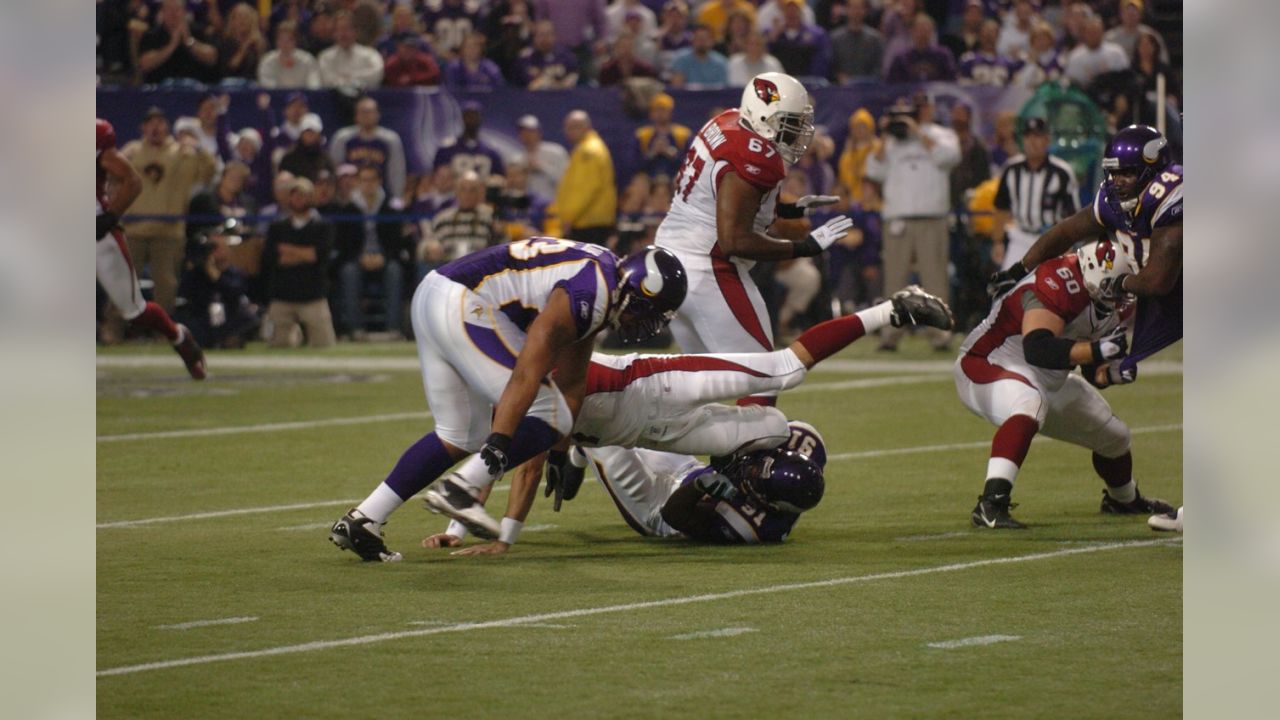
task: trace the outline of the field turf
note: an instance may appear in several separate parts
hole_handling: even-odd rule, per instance
[[[1172,717],[1182,711],[1182,549],[1179,539],[1152,533],[1141,518],[1099,515],[1100,486],[1084,449],[1038,440],[1016,485],[1014,516],[1032,525],[1028,531],[1000,533],[970,529],[967,516],[981,487],[992,428],[959,405],[945,357],[909,341],[898,355],[875,354],[871,343],[852,347],[780,400],[781,409],[820,428],[831,454],[824,501],[801,519],[787,544],[769,547],[710,547],[641,538],[627,527],[603,490],[591,481],[559,515],[540,500],[518,545],[504,558],[459,558],[418,544],[445,524],[414,499],[391,518],[387,543],[406,554],[402,564],[366,564],[328,544],[326,527],[381,480],[406,446],[431,427],[410,344],[345,346],[328,353],[250,351],[210,355],[211,380],[200,385],[185,380],[176,357],[156,346],[101,351],[98,381],[97,681],[100,718],[868,717]],[[1135,385],[1106,391],[1117,413],[1134,429],[1135,472],[1144,493],[1180,504],[1182,495],[1181,373],[1145,373]],[[1178,347],[1159,360],[1181,360]]]

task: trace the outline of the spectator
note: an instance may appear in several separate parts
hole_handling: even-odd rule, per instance
[[[1137,41],[1140,35],[1144,33],[1151,35],[1157,44],[1159,62],[1167,64],[1169,60],[1169,54],[1163,39],[1155,29],[1142,23],[1144,11],[1144,0],[1121,0],[1119,11],[1120,24],[1105,33],[1104,40],[1109,41],[1121,47],[1127,55],[1133,56]]]
[[[485,203],[485,185],[475,172],[467,172],[459,177],[457,184],[457,206],[443,210],[431,221],[429,233],[425,233],[417,251],[419,262],[419,276],[423,277],[435,267],[482,249],[498,241],[494,228],[495,218],[494,209]]]
[[[377,100],[366,96],[356,102],[355,124],[341,129],[334,135],[330,147],[330,154],[334,167],[348,162],[358,167],[372,166],[378,169],[380,176],[385,178],[386,188],[394,197],[403,197],[406,181],[406,161],[401,139],[396,131],[379,125],[380,115]]]
[[[249,173],[245,181],[244,189],[253,200],[256,206],[270,202],[271,192],[270,184],[271,174],[271,161],[269,153],[265,152],[262,133],[255,128],[246,127],[228,137],[232,152],[226,161],[228,166],[235,161],[242,163],[248,168]]]
[[[122,148],[122,154],[142,175],[142,190],[129,212],[139,215],[184,215],[193,194],[209,183],[215,172],[215,158],[200,147],[194,137],[188,136],[181,143],[170,134],[168,120],[159,108],[151,107],[144,116],[141,139],[130,142]],[[131,257],[139,273],[144,266],[149,266],[151,277],[155,284],[155,299],[168,313],[174,310],[179,267],[183,258],[186,233],[184,221],[145,220],[124,223]]]
[[[514,156],[528,168],[530,192],[546,200],[550,200],[556,197],[557,189],[569,163],[568,153],[561,145],[543,139],[539,119],[533,115],[524,115],[517,120],[518,138],[522,149]]]
[[[1061,56],[1056,46],[1056,40],[1051,26],[1044,22],[1037,22],[1032,28],[1030,36],[1030,47],[1027,60],[1015,74],[1011,84],[1031,90],[1035,89],[1045,82],[1057,80],[1062,74]]]
[[[430,235],[431,221],[442,211],[456,204],[455,184],[453,170],[448,166],[442,166],[429,173],[425,173],[417,179],[414,197],[408,209],[409,214],[424,217],[417,218],[417,233],[420,239]]]
[[[879,141],[875,133],[875,122],[870,112],[865,108],[859,108],[850,117],[848,123],[849,133],[838,161],[838,179],[848,197],[854,202],[861,202],[863,195],[863,181],[865,174],[865,168],[868,156],[878,148]]]
[[[617,38],[625,29],[641,37],[648,37],[656,34],[658,28],[656,14],[640,0],[619,0],[611,5],[605,10],[606,28],[606,40],[611,41]],[[628,22],[633,18],[639,22],[639,28],[627,28]]]
[[[228,17],[218,42],[219,71],[223,79],[236,78],[251,80],[256,77],[258,65],[269,48],[260,30],[258,12],[247,3],[239,2],[232,9]]]
[[[313,16],[310,0],[280,0],[273,3],[268,20],[268,28],[271,36],[278,37],[279,27],[286,22],[293,23],[299,48],[303,46],[300,40],[305,36]]]
[[[533,45],[522,51],[519,60],[521,82],[527,90],[541,90],[574,87],[578,80],[578,63],[572,52],[557,46],[555,25],[550,20],[539,20],[535,25]]]
[[[318,117],[310,115],[303,119],[299,140],[280,160],[279,167],[280,171],[288,171],[296,177],[306,178],[314,184],[320,176],[321,172],[332,172],[335,166],[324,147],[323,126]]]
[[[264,218],[257,227],[257,233],[264,236],[268,233],[270,222],[287,214],[290,195],[297,179],[293,174],[287,171],[278,171],[274,177],[272,184],[272,202],[260,207],[259,214]]]
[[[1000,32],[999,23],[993,19],[983,21],[977,48],[960,58],[958,76],[961,85],[987,85],[997,87],[1003,87],[1009,84],[1014,72],[1018,69],[1021,63],[1013,61],[997,52],[997,42]]]
[[[340,315],[341,301],[336,295],[338,273],[342,263],[340,259],[344,251],[349,251],[352,257],[357,257],[358,253],[351,249],[358,249],[362,243],[363,222],[351,219],[360,215],[360,209],[350,201],[351,191],[358,171],[353,165],[343,165],[334,174],[323,170],[315,184],[315,201],[317,212],[333,224],[335,233],[327,267],[330,286],[330,309]]]
[[[474,55],[477,59],[487,55],[500,69],[505,82],[511,84],[519,84],[519,54],[526,47],[531,46],[533,35],[533,13],[532,0],[500,0],[490,11],[485,36],[488,42],[487,50],[482,46],[480,51]]]
[[[747,14],[741,11],[734,11],[729,17],[722,40],[715,45],[715,50],[727,58],[733,55],[744,51],[747,37],[755,30],[755,24]]]
[[[334,45],[319,54],[319,63],[322,83],[326,88],[365,89],[379,86],[382,80],[384,69],[383,57],[374,49],[356,42],[356,31],[350,11],[342,10],[334,14]]]
[[[537,20],[546,20],[552,23],[558,48],[569,50],[575,57],[578,65],[585,65],[593,55],[603,55],[607,26],[605,12],[606,0],[534,0]]]
[[[815,25],[805,22],[801,10],[804,0],[782,0],[782,24],[771,37],[770,50],[781,63],[788,74],[795,76],[826,77],[830,63],[830,47],[826,32]]]
[[[707,89],[724,87],[728,83],[727,61],[721,54],[713,50],[714,37],[711,29],[704,25],[694,27],[692,45],[675,56],[670,67],[670,84],[675,88]]]
[[[215,81],[218,53],[215,47],[199,39],[189,26],[186,11],[182,0],[162,0],[154,24],[140,38],[138,64],[140,73],[146,83],[160,83],[171,80],[190,79],[205,82]],[[174,257],[175,269],[178,258]]]
[[[317,6],[316,11],[307,27],[307,34],[306,47],[308,51],[317,56],[334,45],[335,27],[335,12],[327,6]]]
[[[632,35],[634,44],[634,53],[637,58],[647,63],[652,67],[661,72],[656,32],[645,32],[639,15],[630,12],[624,19],[623,31]]]
[[[1005,16],[1005,21],[999,32],[997,47],[998,54],[1004,57],[1018,60],[1026,58],[1029,51],[1030,34],[1033,26],[1037,20],[1036,9],[1031,0],[1014,0],[1012,11]]]
[[[385,328],[394,336],[400,334],[406,258],[405,237],[401,223],[379,218],[398,212],[399,198],[388,194],[384,187],[382,178],[376,166],[369,165],[359,168],[357,188],[350,199],[364,217],[359,246],[342,249],[339,254],[339,283],[344,331],[358,335],[366,331],[362,298],[371,286],[380,282],[380,291],[385,309]]]
[[[634,133],[638,163],[641,172],[649,176],[662,175],[673,176],[680,170],[692,132],[688,127],[673,122],[674,99],[666,93],[659,93],[651,99],[649,106],[649,124],[638,128]]]
[[[948,274],[949,250],[948,216],[949,212],[949,171],[960,161],[958,142],[953,132],[932,122],[933,106],[925,96],[912,103],[900,101],[892,106],[881,119],[881,130],[887,133],[879,148],[868,159],[865,176],[883,184],[884,207],[882,213],[887,232],[883,238],[884,283],[889,289],[906,285],[912,269],[918,272],[924,289],[945,299],[950,296]],[[949,350],[950,333],[930,328],[931,343],[937,351]],[[882,334],[882,350],[896,350],[901,330],[887,327]]]
[[[558,190],[555,203],[563,234],[569,239],[604,245],[611,233],[616,219],[617,193],[612,158],[608,148],[597,132],[592,127],[590,117],[583,110],[574,110],[567,115],[564,122],[564,133],[572,145],[569,163]]]
[[[613,53],[609,61],[601,67],[598,80],[599,86],[606,87],[620,84],[624,81],[636,77],[658,78],[658,74],[655,68],[644,61],[637,58],[634,51],[635,37],[629,33],[620,34],[614,41]]]
[[[471,34],[480,30],[483,26],[481,12],[476,8],[480,3],[473,4],[464,0],[442,0],[434,4],[428,3],[424,13],[424,24],[432,40],[431,45],[443,58],[455,59],[463,42]]]
[[[284,151],[291,148],[301,134],[303,121],[312,117],[319,121],[319,116],[309,111],[309,104],[305,93],[294,91],[287,96],[284,111],[284,122],[272,130],[271,134],[272,138],[273,151],[282,155]],[[263,93],[260,97],[260,105],[265,112],[269,112],[270,95]]]
[[[218,169],[221,170],[221,149],[219,141],[226,134],[225,117],[230,98],[226,94],[219,96],[207,92],[200,98],[196,114],[194,132],[201,148],[213,155]],[[175,135],[178,134],[178,126],[185,118],[180,118],[175,124]],[[220,126],[220,120],[224,121]]]
[[[952,33],[943,37],[942,44],[949,49],[954,57],[960,58],[977,48],[980,31],[986,18],[984,10],[983,0],[965,0],[959,27]]]
[[[878,79],[883,65],[884,42],[879,32],[866,25],[867,0],[847,0],[847,24],[831,34],[831,42],[833,57],[833,79],[841,85],[856,80]]]
[[[994,123],[994,137],[991,149],[991,160],[996,171],[1007,162],[1009,158],[1021,153],[1015,134],[1017,118],[1013,112],[1004,111],[997,114]]]
[[[462,103],[462,116],[463,130],[461,135],[448,141],[437,151],[433,164],[434,168],[444,165],[450,166],[458,177],[469,171],[476,172],[484,184],[491,174],[502,175],[504,168],[502,158],[499,152],[481,138],[481,129],[483,118],[481,105],[473,99]]]
[[[958,103],[952,107],[950,121],[951,127],[957,138],[960,154],[960,159],[957,165],[951,170],[949,179],[951,208],[955,210],[965,208],[965,193],[989,178],[991,174],[989,153],[982,141],[973,131],[973,120],[971,107],[963,103]]]
[[[882,72],[887,74],[891,64],[898,55],[912,48],[912,28],[914,19],[923,11],[921,0],[887,0],[880,18],[880,32],[884,41],[884,63]]]
[[[728,59],[728,85],[733,86],[744,86],[756,75],[766,72],[783,72],[783,67],[780,61],[774,56],[766,52],[766,41],[764,36],[757,31],[753,31],[748,37],[745,46],[745,51],[734,55]]]
[[[919,13],[911,25],[911,36],[912,46],[893,59],[886,80],[891,83],[946,81],[954,81],[956,77],[954,59],[947,49],[934,43],[933,39],[936,34],[934,21],[927,14]]]
[[[266,315],[265,334],[271,347],[290,347],[296,344],[296,335],[300,324],[308,346],[315,348],[331,347],[336,340],[327,297],[328,288],[327,265],[334,239],[334,227],[313,208],[314,186],[305,178],[295,180],[289,193],[287,216],[271,223],[262,259],[262,271],[267,280],[269,303]]]
[[[433,57],[419,48],[415,37],[403,35],[399,40],[396,52],[386,61],[384,77],[384,87],[434,86],[440,84],[440,70]]]
[[[829,284],[833,297],[839,301],[842,314],[849,314],[878,302],[884,296],[881,280],[881,224],[878,210],[852,202],[843,213],[854,221],[854,227],[828,250],[827,257]],[[863,197],[878,204],[874,183],[867,182]],[[812,214],[810,222],[816,225],[826,222],[830,216],[827,212],[819,211]]]
[[[186,212],[191,216],[208,216],[212,219],[188,220],[186,232],[188,239],[194,239],[197,235],[209,232],[212,228],[221,226],[226,219],[237,218],[255,214],[256,202],[244,192],[245,183],[250,171],[249,167],[241,162],[234,160],[228,162],[215,187],[198,193],[191,199]]]
[[[699,9],[696,18],[697,24],[708,28],[712,36],[711,43],[718,43],[723,39],[729,18],[734,12],[741,12],[746,14],[754,25],[756,18],[756,10],[754,5],[747,0],[706,0]]]
[[[689,26],[689,8],[685,0],[670,0],[663,5],[662,24],[657,35],[659,67],[665,72],[669,71],[676,56],[692,45],[692,32]]]
[[[1062,25],[1063,35],[1060,42],[1060,47],[1064,53],[1068,53],[1083,44],[1083,37],[1085,33],[1085,25],[1089,19],[1096,16],[1091,6],[1084,2],[1074,2],[1068,8]]]
[[[230,246],[243,240],[238,234],[233,220],[230,224],[220,224],[200,233],[188,243],[177,298],[177,306],[174,318],[188,329],[203,348],[240,348],[255,335],[260,325],[256,306],[251,303],[247,294],[249,282],[245,272],[231,264]]]
[[[402,42],[407,40],[417,49],[425,53],[430,53],[432,48],[429,43],[425,41],[420,30],[417,17],[412,6],[407,2],[396,2],[392,8],[389,18],[389,27],[380,39],[377,45],[377,49],[384,59],[384,63],[397,53]]]
[[[1126,70],[1129,66],[1129,58],[1119,46],[1104,39],[1102,20],[1096,16],[1088,18],[1084,23],[1082,30],[1082,44],[1073,49],[1067,56],[1064,73],[1067,78],[1082,88],[1087,90],[1098,76],[1105,73]]]
[[[783,6],[787,0],[765,0],[757,9],[755,28],[768,37],[777,32],[783,24]],[[806,4],[802,3],[803,23],[810,25],[816,25],[823,26],[818,21],[813,9]]]
[[[504,184],[494,201],[494,214],[500,228],[500,240],[517,240],[545,233],[544,228],[549,200],[532,193],[529,189],[529,171],[524,163],[518,161],[507,164]]]
[[[258,66],[258,84],[265,88],[297,88],[318,89],[320,85],[320,75],[318,62],[314,56],[297,46],[298,29],[296,23],[290,19],[280,23],[276,30],[276,49],[265,54]]]
[[[445,84],[451,93],[465,93],[488,92],[504,86],[505,82],[502,72],[494,61],[484,57],[486,39],[479,33],[470,33],[462,44],[459,57],[448,62],[445,72]]]
[[[1138,124],[1157,125],[1157,77],[1163,74],[1166,79],[1166,101],[1170,107],[1177,108],[1177,99],[1180,94],[1175,75],[1170,67],[1160,59],[1159,37],[1152,33],[1140,32],[1135,47],[1132,63],[1134,78],[1132,97],[1128,101],[1132,111],[1133,121]]]

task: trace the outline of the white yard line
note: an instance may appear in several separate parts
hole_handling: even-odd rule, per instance
[[[983,448],[991,446],[991,440],[920,446],[832,454],[828,456],[828,461],[862,459],[912,454]],[[1181,423],[1174,424],[1140,427],[1131,429],[1131,434],[1146,434],[1179,431],[1183,427]],[[1049,441],[1054,440],[1038,434],[1034,442]]]
[[[956,648],[989,645],[1002,642],[1007,642],[1020,640],[1022,636],[1000,635],[988,635],[961,639],[927,643],[927,647],[939,649],[952,649]]]
[[[971,533],[963,532],[943,532],[945,533],[916,535],[897,537],[893,540],[897,542],[919,542],[928,541],[949,539],[961,537],[967,537]]]
[[[748,627],[729,627],[715,630],[701,631],[671,636],[669,639],[676,640],[684,640],[725,637],[730,637],[758,631],[757,629]]]
[[[348,425],[405,420],[418,420],[431,418],[431,414],[426,411],[409,412],[323,419],[315,420],[244,425],[109,435],[101,435],[97,437],[98,443],[213,436],[252,433],[260,433]]]
[[[995,558],[908,570],[750,588],[718,593],[683,596],[650,601],[579,609],[512,617],[489,621],[465,623],[279,646],[252,651],[232,652],[182,658],[102,669],[95,672],[98,677],[122,675],[181,667],[326,650],[343,647],[368,645],[401,639],[550,622],[566,619],[719,601],[737,598],[819,588],[824,588],[961,571],[984,567],[1038,561],[1114,550],[1181,545],[1179,538],[1115,543],[1106,545],[1063,549],[1055,551]]]
[[[217,619],[193,621],[181,623],[155,626],[155,629],[168,630],[184,630],[212,626],[239,624],[257,621],[260,618],[252,616],[236,617]]]

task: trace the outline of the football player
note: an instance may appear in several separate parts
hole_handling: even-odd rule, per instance
[[[1126,328],[1121,318],[1128,313],[1128,300],[1109,291],[1120,278],[1137,271],[1137,261],[1122,244],[1103,239],[1044,263],[997,298],[987,318],[965,338],[954,372],[960,399],[970,411],[998,426],[986,472],[986,485],[970,517],[974,526],[1001,529],[1026,527],[1009,515],[1010,498],[1016,476],[1037,433],[1092,449],[1093,467],[1105,484],[1100,511],[1118,514],[1166,513],[1173,508],[1163,501],[1142,497],[1133,478],[1129,428],[1116,416],[1095,385],[1105,385],[1108,366],[1124,357],[1127,349]],[[1070,372],[1077,364],[1083,369],[1080,375]]]
[[[380,530],[390,514],[409,498],[432,483],[460,459],[478,451],[486,466],[487,486],[510,466],[518,465],[560,443],[568,449],[568,435],[581,402],[581,393],[561,391],[561,386],[582,387],[595,336],[606,326],[637,340],[653,336],[665,326],[686,295],[686,278],[678,260],[667,251],[650,246],[622,260],[603,247],[553,238],[537,237],[480,250],[434,270],[422,280],[412,300],[412,318],[428,403],[435,419],[435,429],[407,449],[384,482],[332,526],[330,538],[340,549],[351,550],[365,560],[398,561],[401,555],[387,549]],[[484,513],[474,495],[452,483],[438,501],[454,517],[466,517],[474,508]],[[554,383],[548,376],[553,367],[558,371]]]
[[[159,304],[144,300],[132,263],[120,218],[134,202],[142,190],[142,179],[137,170],[116,148],[116,136],[111,123],[99,118],[96,122],[96,277],[112,303],[132,326],[160,334],[168,340],[182,359],[191,377],[196,380],[204,380],[207,374],[203,352],[190,331],[183,325],[175,323]],[[112,185],[109,193],[108,179]]]
[[[814,135],[813,110],[805,87],[790,75],[770,72],[755,76],[744,89],[740,107],[722,112],[703,126],[693,139],[675,183],[671,207],[656,231],[655,244],[674,252],[689,273],[689,296],[670,326],[675,339],[684,353],[732,353],[773,351],[772,331],[764,300],[748,273],[755,261],[787,259],[820,254],[848,232],[853,220],[840,214],[796,242],[769,236],[768,231],[778,232],[782,224],[774,221],[803,218],[805,209],[838,202],[834,196],[804,196],[792,204],[779,204],[778,194],[789,164],[795,164],[805,152]],[[772,396],[747,401],[772,404]]]

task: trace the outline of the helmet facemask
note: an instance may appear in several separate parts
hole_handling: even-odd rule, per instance
[[[812,142],[815,132],[813,106],[807,105],[802,113],[778,112],[767,121],[772,133],[771,139],[786,162],[792,165],[796,164],[803,156]]]

